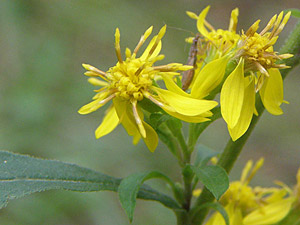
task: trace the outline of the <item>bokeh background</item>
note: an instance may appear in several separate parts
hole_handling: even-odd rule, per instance
[[[86,116],[79,115],[76,110],[91,100],[93,87],[87,83],[81,63],[89,63],[105,71],[117,61],[114,51],[114,29],[119,26],[121,33],[121,46],[124,53],[125,47],[134,48],[141,35],[149,26],[154,25],[154,34],[165,24],[169,26],[163,41],[163,52],[167,58],[161,63],[176,62],[186,62],[189,46],[183,42],[185,38],[196,32],[195,22],[186,16],[185,11],[189,10],[198,13],[208,4],[212,5],[208,19],[216,28],[227,28],[231,10],[238,6],[240,10],[238,29],[247,29],[256,19],[262,19],[261,26],[265,25],[272,16],[284,9],[300,7],[299,0],[247,0],[243,1],[225,0],[214,1],[202,0],[156,0],[152,1],[142,0],[125,1],[121,0],[87,0],[83,1],[73,0],[28,0],[24,1],[2,0],[0,4],[0,122],[0,149],[73,163],[118,177],[124,177],[131,173],[158,169],[168,174],[176,181],[180,181],[180,171],[173,157],[161,143],[155,153],[150,153],[142,142],[135,146],[131,145],[131,139],[121,126],[109,135],[97,141],[94,136],[94,131],[102,119],[104,109]],[[300,163],[300,124],[299,109],[300,105],[299,90],[300,85],[299,68],[295,68],[285,81],[285,99],[291,103],[283,106],[284,116],[275,116],[264,114],[241,155],[231,175],[231,179],[238,179],[242,168],[248,159],[256,160],[265,156],[265,164],[253,181],[253,185],[271,186],[274,180],[280,180],[291,186],[295,184],[295,176]],[[111,192],[77,193],[62,191],[50,191],[36,194],[10,202],[7,208],[0,210],[0,225],[30,224],[119,225],[129,225],[126,215],[121,208],[116,194]],[[133,225],[175,225],[175,217],[171,211],[158,203],[138,200]],[[203,134],[200,141],[210,147],[220,152],[225,145],[229,137],[224,121],[219,120]],[[278,49],[297,20],[292,17],[282,34],[277,45]],[[156,181],[148,183],[154,187],[167,191],[165,185]]]

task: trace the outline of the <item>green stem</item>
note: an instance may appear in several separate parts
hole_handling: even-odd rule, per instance
[[[191,203],[192,195],[192,181],[193,177],[188,176],[184,176],[183,174],[184,184],[184,193],[185,201],[182,206],[187,212],[188,210],[189,212]]]
[[[172,133],[169,129],[165,124],[162,124],[158,129],[157,127],[156,131],[159,136],[159,139],[164,143],[165,143],[168,148],[172,154],[176,157],[180,166],[183,167],[183,160],[181,152],[178,145],[178,140],[174,137]]]
[[[256,108],[259,115],[254,117],[247,131],[241,138],[234,142],[230,139],[227,144],[219,160],[218,165],[222,166],[229,174],[242,149],[253,130],[256,124],[263,113],[264,109],[261,99],[257,95],[256,102]],[[300,51],[300,20],[295,28],[289,36],[284,45],[280,50],[281,54],[285,53],[289,53],[294,54],[294,57],[283,61],[286,65],[290,66],[291,68],[282,71],[282,76],[284,80],[285,76],[292,70],[292,68],[299,64],[300,58],[299,59]],[[191,215],[194,215],[192,219],[192,225],[198,225],[202,224],[209,210],[208,209],[204,209],[199,212],[195,211],[196,207],[205,203],[214,201],[214,197],[212,195],[205,187],[202,193],[197,200],[195,206],[191,211]]]
[[[220,118],[221,118],[221,114],[220,107],[217,107],[212,110],[213,115],[210,119],[212,120],[202,123],[197,123],[199,124],[193,123],[191,123],[189,129],[189,138],[188,142],[189,152],[191,153],[193,152],[198,139],[201,134],[211,123]]]
[[[182,150],[184,158],[184,162],[185,164],[190,162],[190,155],[188,149],[188,147],[184,138],[182,131],[180,132],[178,132],[177,135],[177,139]]]
[[[191,157],[191,153],[189,150],[183,135],[182,132],[178,132],[177,135],[178,141],[182,149],[184,157],[184,167],[182,168],[182,172],[184,184],[184,201],[182,205],[183,209],[185,209],[187,213],[188,210],[189,212],[191,202],[192,194],[192,182],[193,176],[192,176],[188,173],[185,172],[185,166],[189,164],[190,164]]]
[[[174,211],[176,215],[177,221],[177,225],[189,225],[191,224],[189,216],[187,212],[188,211],[182,210],[177,210],[175,211]]]

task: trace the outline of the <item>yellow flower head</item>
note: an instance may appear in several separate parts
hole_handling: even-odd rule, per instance
[[[158,66],[152,65],[157,61],[162,60],[165,56],[159,55],[161,48],[161,40],[164,35],[167,27],[163,26],[157,35],[153,37],[146,49],[140,57],[136,57],[137,52],[152,32],[152,26],[141,37],[133,53],[127,48],[125,52],[126,56],[125,60],[122,59],[120,47],[120,33],[117,27],[115,34],[115,48],[118,61],[116,65],[111,67],[106,73],[88,64],[82,65],[88,71],[84,74],[91,77],[88,81],[92,84],[100,87],[100,89],[96,90],[97,94],[93,97],[93,101],[79,109],[79,114],[87,114],[97,110],[111,100],[113,104],[108,110],[102,122],[95,132],[96,138],[99,138],[109,133],[121,122],[129,135],[133,136],[133,141],[135,145],[142,137],[150,151],[154,151],[158,143],[158,136],[152,127],[143,121],[144,116],[141,108],[139,102],[146,98],[150,100],[171,115],[188,122],[203,122],[209,120],[207,117],[213,115],[209,110],[216,106],[216,102],[212,101],[193,99],[179,88],[172,79],[174,75],[180,75],[175,71],[191,69],[191,66],[187,66],[177,63],[171,63],[166,65]],[[154,84],[156,78],[162,77],[168,90],[161,89]]]
[[[249,183],[263,163],[263,159],[260,159],[253,168],[253,161],[248,161],[242,173],[240,181],[237,181],[230,183],[230,187],[222,197],[220,202],[225,208],[230,220],[230,224],[235,225],[267,225],[276,223],[285,217],[290,210],[292,205],[295,200],[295,196],[291,196],[291,191],[288,187],[278,188],[265,188],[257,187],[253,188],[249,186]],[[225,225],[225,222],[223,218],[219,213],[215,213],[208,221],[206,225]]]
[[[275,64],[277,60],[285,59],[293,56],[290,54],[283,54],[279,55],[273,50],[273,46],[276,42],[279,34],[283,29],[287,22],[292,12],[288,12],[283,19],[283,11],[278,16],[274,15],[263,30],[259,33],[257,33],[259,26],[260,20],[256,21],[248,30],[247,32],[242,34],[238,46],[240,50],[236,53],[236,57],[243,57],[245,60],[245,72],[252,71],[250,72],[255,72],[259,71],[261,75],[259,82],[255,85],[257,86],[256,90],[259,90],[263,84],[264,76],[269,77],[268,69],[275,68],[283,69],[284,68],[289,68],[283,64]]]
[[[208,6],[197,16],[195,13],[189,12],[186,13],[192,18],[197,20],[197,27],[200,34],[200,41],[198,41],[197,52],[197,60],[195,72],[193,81],[190,86],[191,86],[191,95],[195,98],[202,98],[206,96],[220,84],[223,80],[225,72],[226,67],[232,55],[233,50],[236,49],[237,44],[240,38],[240,35],[236,33],[236,30],[239,12],[237,8],[232,11],[228,30],[218,29],[217,30],[206,20],[206,16],[209,10],[210,6]],[[188,41],[192,39],[190,38]]]
[[[252,119],[253,113],[256,113],[255,106],[255,93],[259,91],[260,96],[265,108],[273,115],[279,115],[283,113],[280,105],[284,102],[283,97],[283,83],[279,68],[288,68],[283,64],[274,64],[277,60],[289,58],[291,54],[278,55],[273,50],[273,46],[278,38],[278,34],[282,31],[290,16],[290,12],[283,17],[283,12],[281,12],[278,17],[276,15],[272,18],[264,29],[259,33],[256,32],[258,28],[259,20],[250,27],[247,32],[242,34],[237,46],[237,49],[234,58],[240,61],[234,71],[226,78],[221,91],[221,109],[222,115],[227,124],[230,135],[234,141],[243,135],[247,130]],[[273,31],[269,32],[270,28]]]
[[[231,183],[229,188],[224,195],[223,195],[221,200],[222,204],[226,205],[232,202],[235,202],[235,205],[239,207],[243,213],[244,214],[250,211],[259,206],[259,203],[257,197],[257,193],[254,192],[253,188],[248,185],[258,170],[263,164],[264,159],[260,159],[256,164],[252,170],[253,164],[252,160],[248,161],[243,171],[241,176],[240,181],[236,181]]]
[[[238,41],[240,37],[236,32],[236,30],[238,19],[238,15],[239,13],[238,8],[232,10],[228,30],[218,29],[217,30],[206,20],[206,16],[211,6],[207,6],[198,16],[193,13],[188,11],[187,14],[193,19],[197,19],[197,27],[200,34],[203,38],[202,42],[206,43],[208,51],[207,54],[217,54],[217,56],[223,55],[228,52],[233,48],[234,48]]]
[[[190,86],[192,97],[201,99],[211,93],[223,82],[226,69],[230,61],[232,65],[238,64],[224,82],[222,86],[220,100],[222,117],[226,121],[231,138],[234,141],[241,137],[247,130],[254,114],[256,114],[255,103],[255,96],[258,91],[265,108],[273,115],[279,115],[283,113],[280,106],[284,101],[283,98],[283,84],[281,75],[279,69],[288,68],[283,64],[276,64],[277,60],[286,59],[293,56],[290,54],[285,54],[279,55],[273,50],[273,46],[276,42],[279,34],[283,29],[289,18],[291,13],[289,12],[284,16],[282,11],[279,15],[273,16],[264,29],[258,33],[259,24],[259,20],[254,23],[246,32],[236,33],[239,12],[237,8],[232,11],[230,20],[228,30],[216,29],[205,20],[210,7],[208,5],[198,16],[191,12],[186,12],[190,17],[197,20],[197,26],[201,39],[200,44],[197,49],[197,61],[193,80]]]

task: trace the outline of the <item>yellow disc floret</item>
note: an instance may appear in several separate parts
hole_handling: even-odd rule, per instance
[[[148,62],[144,62],[139,59],[136,59],[132,57],[131,58],[127,58],[125,62],[119,63],[115,66],[110,68],[107,72],[107,77],[110,81],[110,85],[109,89],[110,89],[115,93],[117,97],[121,97],[125,100],[134,100],[141,101],[143,98],[143,93],[148,90],[151,85],[155,75],[155,71],[151,68],[152,64]]]
[[[237,54],[236,57],[242,56],[245,60],[245,70],[254,72],[258,71],[267,76],[269,76],[267,70],[271,68],[287,68],[287,66],[283,64],[275,64],[277,60],[284,59],[292,57],[292,54],[285,54],[279,55],[273,50],[273,46],[276,42],[278,38],[278,34],[282,31],[290,16],[290,11],[283,17],[283,11],[278,15],[273,16],[264,29],[260,33],[256,33],[259,27],[260,20],[257,20],[247,31],[247,32],[242,34],[238,46],[240,49]]]
[[[246,58],[250,61],[257,62],[263,66],[265,68],[271,68],[275,63],[278,59],[278,57],[273,51],[273,46],[272,48],[273,43],[275,43],[277,38],[272,38],[271,40],[266,36],[262,36],[257,33],[256,33],[251,37],[249,38],[245,35],[241,36],[243,37],[241,38],[245,40],[245,45],[241,48],[244,50],[244,54]]]

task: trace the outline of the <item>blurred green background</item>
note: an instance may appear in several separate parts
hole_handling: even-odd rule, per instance
[[[87,83],[81,63],[89,63],[105,71],[117,61],[114,51],[114,29],[119,26],[121,33],[121,47],[124,54],[125,47],[134,48],[141,35],[149,26],[154,25],[155,34],[164,23],[168,25],[167,33],[163,40],[163,52],[167,58],[161,63],[176,62],[186,62],[189,46],[183,42],[185,38],[196,32],[195,22],[186,16],[185,11],[189,10],[198,13],[208,4],[212,5],[208,19],[216,28],[227,28],[231,10],[238,6],[240,10],[238,29],[247,29],[256,19],[262,19],[261,26],[265,25],[272,16],[284,9],[299,7],[299,0],[276,1],[272,0],[223,1],[193,0],[154,1],[138,0],[127,1],[117,0],[106,1],[87,0],[83,1],[75,0],[26,0],[22,1],[2,0],[0,4],[0,87],[0,119],[1,123],[0,134],[1,149],[74,163],[118,177],[124,177],[131,173],[157,169],[168,174],[176,181],[180,181],[179,169],[174,158],[161,143],[155,153],[149,153],[142,141],[136,146],[131,145],[131,139],[120,126],[111,134],[99,140],[94,139],[94,131],[101,121],[104,109],[86,116],[78,115],[77,110],[91,100],[93,87]],[[280,180],[291,186],[296,183],[295,176],[300,163],[300,144],[299,89],[300,85],[299,68],[295,68],[285,81],[285,99],[291,103],[283,106],[285,114],[281,116],[273,116],[265,113],[246,146],[231,175],[231,179],[238,179],[242,168],[247,160],[265,157],[265,165],[253,181],[253,185],[271,186],[274,180]],[[7,208],[0,210],[0,225],[31,224],[118,225],[129,224],[126,215],[121,208],[116,194],[111,192],[81,193],[58,191],[50,191],[36,194],[10,202]],[[175,217],[172,212],[158,203],[138,200],[133,225],[168,225],[175,224]],[[201,142],[220,152],[229,137],[224,121],[219,120],[206,131],[201,138]],[[297,20],[292,17],[277,43],[277,50]],[[164,184],[156,181],[148,184],[168,192]]]

